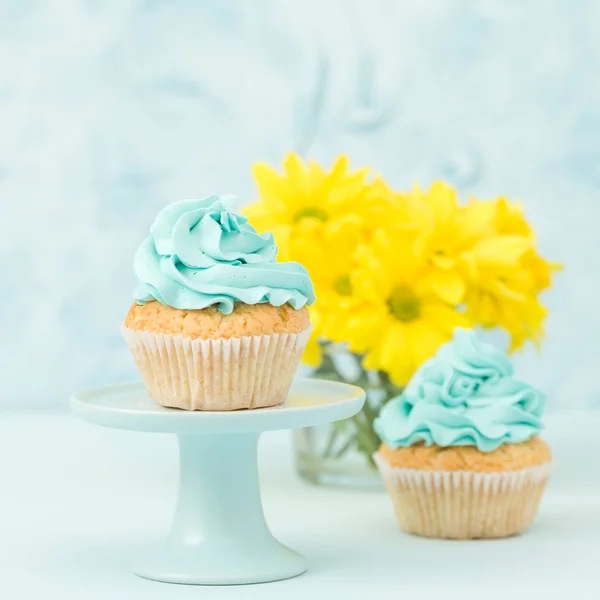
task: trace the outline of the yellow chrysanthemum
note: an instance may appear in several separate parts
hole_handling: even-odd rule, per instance
[[[491,203],[495,207],[494,233],[479,240],[464,258],[468,265],[469,279],[465,301],[469,318],[485,327],[501,326],[507,330],[511,336],[513,350],[520,348],[529,339],[538,345],[544,334],[543,322],[547,312],[538,299],[538,294],[550,285],[552,272],[560,267],[544,260],[535,250],[533,233],[518,204],[512,204],[503,198]]]
[[[469,319],[487,328],[499,326],[505,329],[511,335],[511,351],[522,348],[526,341],[531,340],[538,347],[544,335],[544,329],[543,324],[547,311],[537,298],[533,297],[518,301],[507,298],[500,298],[489,292],[480,289],[468,291],[466,315]]]
[[[317,338],[334,339],[336,333],[344,324],[343,312],[338,309],[352,299],[351,276],[356,267],[356,250],[360,245],[369,243],[371,231],[363,220],[360,226],[345,220],[333,220],[328,227],[317,228],[309,221],[300,222],[291,236],[294,240],[292,258],[305,266],[309,272],[315,288],[317,303],[311,310],[311,315],[318,323],[302,361],[314,367],[320,364],[320,345],[316,342]],[[398,220],[398,214],[402,209],[403,196],[392,192],[382,180],[376,180],[371,188],[370,197],[379,199],[376,210],[381,211],[383,202],[387,203],[387,210],[390,218]]]
[[[322,324],[323,330],[326,336],[336,318],[337,313],[336,308],[343,300],[351,295],[352,291],[350,277],[356,266],[355,255],[357,247],[368,239],[364,231],[355,227],[349,227],[342,221],[327,228],[299,236],[294,247],[294,259],[306,267],[311,277],[318,300],[317,304],[319,312],[324,316]]]
[[[353,228],[357,230],[378,228],[384,222],[388,204],[387,199],[380,197],[380,189],[366,181],[368,170],[364,169],[353,172],[348,171],[348,160],[344,155],[338,158],[330,171],[326,172],[314,162],[305,165],[299,157],[292,153],[283,162],[284,171],[281,175],[268,165],[259,163],[254,166],[253,173],[258,186],[259,200],[246,208],[244,212],[258,231],[272,231],[279,246],[279,260],[293,260],[296,240],[323,230],[335,229],[342,224],[349,230]]]
[[[527,237],[533,238],[533,232],[530,226],[526,220],[523,213],[522,207],[520,203],[510,203],[506,198],[502,197],[489,203],[495,207],[494,225],[495,231],[499,234],[504,234],[521,235]]]
[[[551,285],[552,273],[562,269],[561,264],[549,262],[538,255],[533,246],[535,240],[533,231],[526,220],[520,203],[510,203],[504,198],[500,198],[495,202],[497,210],[494,222],[497,233],[505,235],[517,235],[526,236],[531,240],[532,244],[522,257],[522,264],[530,273],[534,281],[533,286],[536,292],[543,291]]]
[[[537,343],[543,335],[543,321],[545,310],[536,298],[540,290],[536,284],[537,279],[535,271],[523,263],[515,266],[495,265],[480,265],[477,275],[470,284],[465,299],[466,313],[471,320],[485,327],[503,326],[511,336],[513,349],[520,347],[528,337]]]
[[[364,353],[364,367],[370,369],[379,369],[387,372],[396,385],[403,386],[422,362],[434,354],[439,345],[451,338],[453,330],[458,326],[468,326],[467,317],[442,299],[431,284],[431,280],[428,276],[428,263],[426,255],[416,252],[415,233],[401,226],[377,232],[369,246],[361,246],[357,252],[357,268],[351,278],[353,294],[351,299],[338,308],[346,325],[335,333],[335,340],[347,341],[351,350],[358,353]]]
[[[431,284],[438,294],[449,303],[458,304],[463,300],[466,289],[466,275],[462,257],[465,252],[472,249],[473,245],[480,237],[493,231],[493,221],[495,214],[495,208],[492,204],[472,201],[466,206],[459,205],[455,189],[442,182],[436,182],[424,193],[418,186],[404,200],[406,222],[418,232],[416,251],[428,257],[429,274],[431,278]]]
[[[278,260],[293,260],[302,263],[311,274],[318,302],[310,308],[313,330],[302,361],[312,366],[319,366],[321,359],[321,348],[318,341],[335,325],[336,303],[340,297],[349,294],[349,275],[352,270],[354,252],[359,244],[367,242],[369,234],[387,221],[386,215],[393,213],[396,196],[381,179],[369,184],[366,180],[368,169],[349,173],[347,157],[341,155],[328,173],[312,161],[306,167],[297,155],[291,154],[283,161],[284,171],[281,176],[268,165],[258,164],[253,168],[260,199],[243,210],[258,231],[272,231],[279,248]]]

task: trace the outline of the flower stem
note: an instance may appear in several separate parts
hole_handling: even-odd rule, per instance
[[[367,399],[361,411],[349,419],[335,423],[330,426],[330,435],[322,455],[324,459],[340,459],[353,448],[363,455],[370,467],[375,468],[373,456],[380,444],[379,439],[373,428],[373,424],[382,406],[393,397],[400,393],[401,389],[392,382],[387,373],[381,371],[377,372],[377,383],[373,383],[369,373],[361,366],[359,376],[351,382],[365,389],[367,393]],[[316,370],[315,375],[324,379],[330,380],[345,381],[345,377],[338,370],[332,354],[338,351],[331,343],[325,342],[322,345],[322,361],[320,367]],[[358,354],[353,356],[357,364],[361,364],[361,358]]]

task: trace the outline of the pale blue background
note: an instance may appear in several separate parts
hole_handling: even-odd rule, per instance
[[[518,360],[520,373],[547,390],[555,407],[600,405],[597,340],[600,329],[597,224],[600,214],[600,3],[592,1],[473,0],[253,1],[65,1],[5,0],[0,3],[0,261],[3,288],[0,303],[0,406],[54,406],[65,403],[69,393],[77,388],[135,378],[136,371],[117,329],[130,303],[132,255],[158,209],[172,200],[216,192],[233,192],[248,202],[255,194],[249,167],[255,159],[277,162],[290,148],[328,162],[339,152],[348,152],[356,166],[371,163],[398,187],[445,177],[467,194],[492,196],[504,193],[523,200],[546,255],[569,266],[546,299],[552,311],[543,355],[528,352]]]

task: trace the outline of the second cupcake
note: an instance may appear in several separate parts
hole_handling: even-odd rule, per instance
[[[535,517],[542,494],[552,469],[550,448],[538,435],[542,427],[540,418],[546,401],[542,392],[514,378],[512,362],[504,353],[478,340],[474,332],[457,329],[452,342],[442,345],[434,357],[423,364],[413,377],[402,395],[385,405],[375,423],[375,428],[383,443],[375,458],[390,493],[399,525],[405,531],[423,536],[461,539],[503,537],[517,533],[529,526]]]
[[[136,254],[134,268],[139,284],[134,293],[135,300],[126,317],[122,331],[137,364],[150,396],[163,406],[194,410],[233,410],[273,406],[284,402],[309,335],[309,319],[306,305],[315,301],[313,287],[305,268],[295,262],[276,263],[277,250],[271,234],[259,235],[243,216],[227,209],[229,199],[212,196],[201,200],[184,200],[168,206],[159,213],[151,228],[150,236],[142,243]]]

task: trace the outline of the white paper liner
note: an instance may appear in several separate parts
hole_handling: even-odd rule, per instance
[[[258,408],[277,405],[284,402],[310,333],[310,328],[300,333],[277,334],[224,339],[191,339],[180,336],[137,331],[121,326],[122,333],[134,357],[150,396],[161,405],[191,410],[218,410],[223,411]]]
[[[390,494],[399,526],[406,532],[429,537],[463,539],[506,537],[519,532],[528,527],[536,516],[543,490],[555,466],[551,462],[538,466],[519,470],[494,473],[484,473],[468,471],[448,471],[418,470],[393,467],[377,452],[374,459],[383,477]]]

